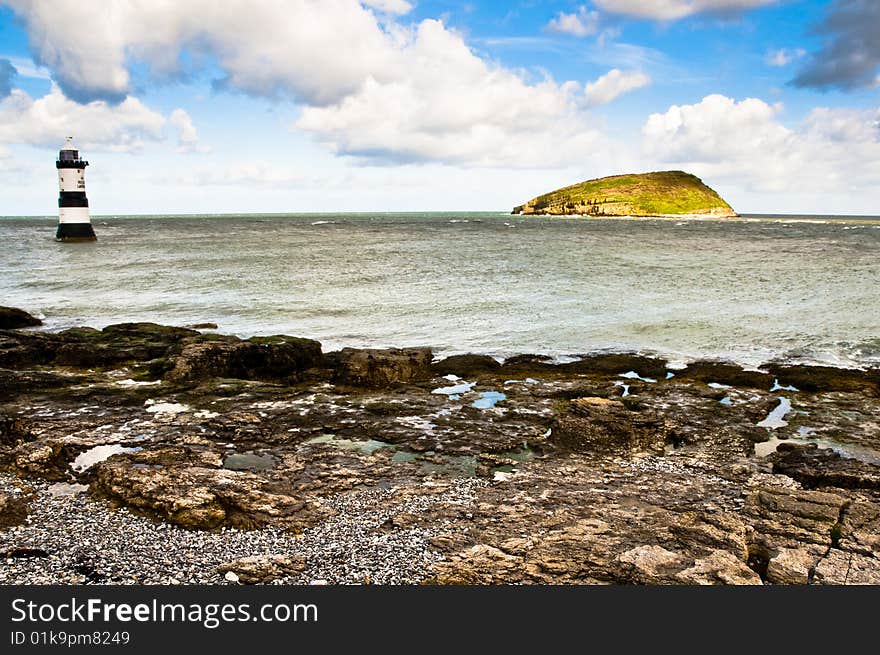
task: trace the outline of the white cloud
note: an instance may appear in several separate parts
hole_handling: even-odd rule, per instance
[[[668,111],[651,115],[643,127],[644,148],[647,155],[668,166],[681,167],[714,180],[723,180],[751,191],[782,193],[840,193],[860,189],[873,190],[880,182],[880,110],[866,112],[853,110],[816,108],[798,126],[786,127],[780,120],[782,105],[771,105],[759,99],[749,98],[738,102],[722,95],[709,95],[697,104],[670,107]]]
[[[155,75],[170,75],[180,70],[180,52],[185,49],[197,57],[213,55],[228,77],[223,82],[250,93],[273,96],[285,93],[305,102],[318,104],[336,101],[359,88],[368,75],[388,76],[400,65],[394,46],[394,35],[384,32],[372,11],[355,0],[228,0],[219,5],[213,0],[148,0],[85,2],[78,0],[5,0],[23,20],[31,43],[41,62],[48,66],[67,96],[77,100],[120,99],[132,90],[132,81],[127,66],[130,60],[146,62]],[[388,9],[403,9],[404,2],[384,2]],[[87,33],[70,27],[87,25]]]
[[[642,0],[594,0],[595,5],[606,12],[656,20],[675,20],[703,12],[727,12],[743,10],[773,4],[779,0],[653,0],[649,3]]]
[[[412,3],[405,0],[362,0],[362,4],[373,8],[384,13],[398,15],[403,15],[410,12],[413,7]]]
[[[432,19],[405,26],[386,13],[404,10],[408,2],[372,2],[370,8],[355,0],[229,0],[220,6],[212,0],[88,3],[77,0],[9,0],[23,19],[34,48],[69,95],[113,98],[127,92],[131,84],[127,65],[143,61],[155,75],[176,74],[184,50],[192,62],[211,55],[227,77],[219,84],[263,96],[289,95],[303,107],[298,125],[338,153],[374,161],[439,161],[481,166],[519,165],[531,156],[533,165],[567,162],[595,149],[601,139],[584,114],[579,83],[525,80],[524,74],[483,59],[471,51],[461,35]],[[71,24],[90,25],[88,38],[69,28]],[[380,22],[371,7],[380,7],[386,14]]]
[[[685,161],[718,162],[770,149],[784,147],[791,135],[790,131],[775,120],[782,105],[771,106],[759,99],[751,98],[738,102],[722,95],[715,94],[706,97],[699,103],[691,105],[674,105],[662,114],[652,114],[648,119],[643,130],[650,152],[669,161]]]
[[[209,149],[200,144],[197,130],[191,118],[187,112],[181,108],[174,109],[169,117],[169,123],[177,130],[177,151],[182,153],[191,152],[207,152]]]
[[[782,49],[772,50],[768,52],[765,58],[765,62],[769,65],[775,67],[782,67],[786,66],[795,60],[806,56],[806,51],[800,47],[796,49]]]
[[[589,10],[586,6],[580,6],[576,13],[569,14],[561,12],[554,18],[549,21],[546,28],[550,32],[570,34],[577,37],[585,37],[595,34],[598,30],[600,16],[598,12]]]
[[[606,104],[620,96],[631,91],[648,85],[651,81],[649,76],[639,71],[622,71],[618,69],[613,69],[599,78],[594,82],[588,83],[585,88],[585,98],[587,105],[591,107]]]
[[[56,86],[48,94],[36,100],[20,89],[13,89],[10,95],[0,103],[0,143],[11,144],[25,144],[55,148],[60,147],[68,135],[75,136],[77,144],[85,149],[127,152],[140,150],[148,140],[157,141],[163,139],[163,130],[166,120],[162,115],[150,109],[133,97],[128,97],[115,106],[99,100],[82,105],[65,97]]]
[[[530,85],[512,71],[488,63],[472,53],[461,37],[436,21],[424,20],[401,46],[401,56],[410,64],[393,80],[384,81],[369,77],[360,91],[329,107],[306,107],[295,125],[330,145],[335,152],[375,161],[441,161],[477,166],[527,166],[556,165],[581,158],[601,146],[601,135],[589,126],[578,108],[577,82],[558,84],[550,80]]]

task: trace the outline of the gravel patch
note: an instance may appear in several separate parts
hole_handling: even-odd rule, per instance
[[[324,500],[339,513],[299,535],[272,528],[249,531],[222,529],[213,532],[187,530],[162,522],[156,522],[81,494],[53,496],[49,484],[0,475],[0,491],[30,495],[30,514],[25,524],[0,531],[0,552],[14,555],[0,558],[0,584],[231,584],[217,569],[220,564],[245,557],[282,554],[305,557],[306,569],[292,576],[272,581],[277,584],[417,584],[430,573],[430,566],[443,557],[429,546],[430,539],[449,528],[445,523],[385,530],[376,529],[396,514],[418,514],[439,503],[472,506],[477,489],[488,482],[472,478],[448,480],[441,489],[426,489],[417,495],[401,495],[399,502],[394,489],[374,489],[338,495]]]

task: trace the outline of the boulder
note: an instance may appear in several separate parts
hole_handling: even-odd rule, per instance
[[[835,487],[849,489],[880,489],[880,466],[851,458],[846,458],[831,449],[820,448],[815,444],[807,444],[781,443],[769,458],[773,463],[773,472],[789,476],[808,488],[825,487]]]
[[[427,580],[426,584],[452,585],[508,584],[522,575],[523,558],[508,553],[496,547],[485,544],[478,544],[452,556],[448,562],[440,562],[434,565],[434,576]]]
[[[89,488],[91,493],[189,529],[212,529],[223,526],[245,529],[254,529],[270,523],[300,531],[329,516],[332,511],[310,500],[297,497],[269,488],[265,479],[256,474],[218,468],[222,460],[219,455],[175,447],[115,456],[94,466],[94,478]]]
[[[681,569],[684,558],[680,553],[673,552],[657,545],[640,545],[621,554],[617,558],[622,570],[626,571],[629,578],[635,583],[656,583],[665,578],[670,577]]]
[[[59,341],[57,335],[43,332],[21,332],[10,330],[8,331],[0,331],[0,367],[13,369],[29,367],[51,363],[55,355]]]
[[[9,331],[0,333],[0,366],[10,368],[21,368],[51,364],[68,367],[88,368],[113,366],[122,363],[147,361],[165,356],[185,337],[200,334],[194,331],[150,323],[125,323],[106,327],[102,331],[91,328],[73,328],[56,333],[38,332],[19,332]]]
[[[0,329],[17,329],[26,327],[30,327],[42,325],[42,321],[21,309],[9,307],[0,307]]]
[[[69,462],[73,459],[72,454],[62,442],[55,440],[44,440],[21,444],[12,453],[14,467],[18,473],[37,477],[52,481],[64,481],[70,479]]]
[[[567,411],[556,418],[551,431],[550,442],[563,450],[600,455],[619,454],[628,454],[639,451],[662,452],[665,442],[665,431],[662,421],[649,412],[631,411],[622,401],[600,397],[584,397],[571,400]]]
[[[434,375],[431,369],[432,351],[428,348],[392,349],[359,349],[347,348],[340,351],[328,354],[326,359],[333,370],[333,381],[338,384],[374,388],[380,388],[427,379]]]
[[[803,547],[801,548],[782,548],[769,562],[766,575],[768,581],[774,584],[805,585],[809,583],[812,572],[825,551],[822,547]]]
[[[217,570],[222,575],[232,572],[241,583],[248,584],[266,584],[278,579],[288,577],[304,571],[306,567],[306,561],[303,557],[279,554],[246,557],[221,564]]]
[[[306,370],[322,364],[321,344],[317,341],[287,336],[268,337],[240,340],[235,337],[219,337],[193,339],[184,344],[180,352],[170,358],[170,369],[163,378],[172,382],[196,381],[214,377],[233,378],[249,380],[284,380],[297,379]]]
[[[763,584],[760,576],[749,568],[744,561],[725,550],[715,550],[705,557],[696,559],[693,565],[674,575],[675,582],[691,585],[758,585]]]
[[[146,322],[109,325],[99,332],[88,328],[79,328],[62,332],[57,335],[63,342],[58,347],[55,355],[54,364],[79,367],[105,367],[132,361],[143,362],[163,357],[183,339],[199,333],[187,329]]]

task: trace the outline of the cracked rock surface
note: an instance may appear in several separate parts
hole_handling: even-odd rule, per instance
[[[317,342],[282,336],[247,340],[144,323],[57,332],[0,329],[0,582],[4,583],[463,584],[880,584],[880,377],[877,372],[788,365],[747,372],[732,364],[702,361],[671,371],[663,360],[637,355],[582,355],[560,365],[543,356],[523,355],[500,362],[482,355],[459,355],[435,362],[428,348],[323,352]]]

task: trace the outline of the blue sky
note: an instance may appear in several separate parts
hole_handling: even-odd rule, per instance
[[[505,210],[549,189],[601,175],[673,168],[691,171],[722,193],[741,212],[880,214],[880,3],[873,0],[624,0],[488,2],[373,0],[126,1],[0,0],[0,173],[5,215],[54,214],[56,187],[53,159],[65,135],[72,134],[90,163],[86,180],[93,214],[342,211]]]

